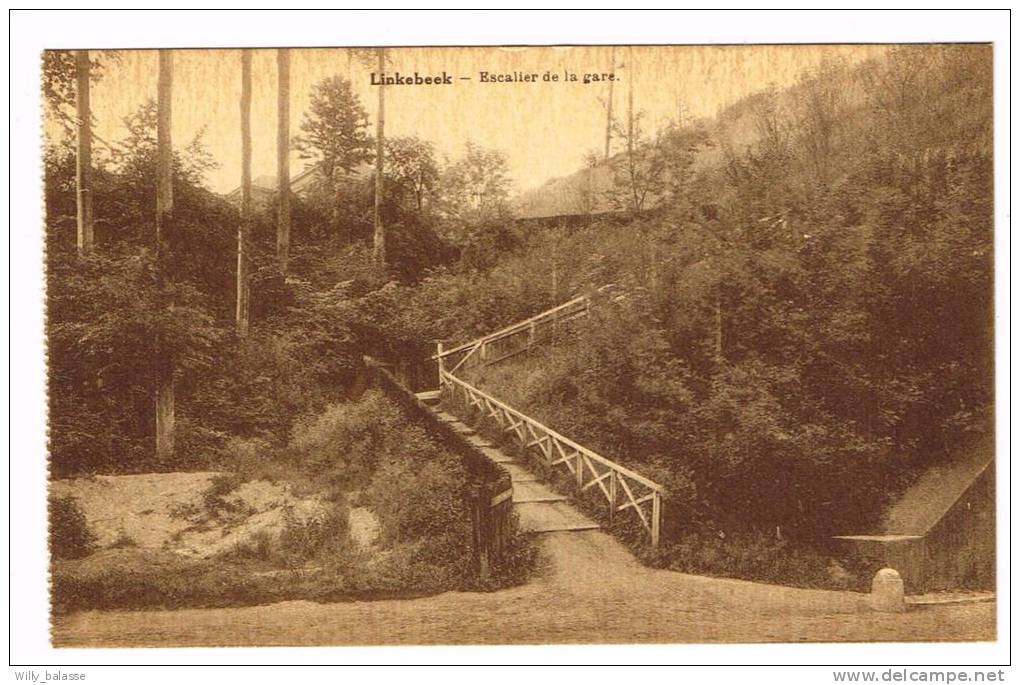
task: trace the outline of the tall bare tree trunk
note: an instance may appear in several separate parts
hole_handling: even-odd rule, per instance
[[[290,170],[289,163],[290,141],[289,105],[290,93],[290,62],[288,49],[277,49],[278,88],[277,97],[277,132],[278,196],[277,251],[280,272],[286,275],[288,268],[290,241]]]
[[[94,240],[92,197],[92,144],[90,98],[90,58],[87,50],[78,50],[76,54],[76,115],[77,119],[76,180],[77,226],[77,247],[79,254],[86,254],[92,251]]]
[[[381,214],[381,207],[383,191],[383,165],[385,104],[384,87],[381,82],[378,88],[378,108],[376,134],[376,139],[374,221],[374,257],[377,266],[381,271],[385,269],[386,252],[385,247],[385,234]],[[385,52],[384,48],[377,48],[379,79],[382,81],[385,68]]]
[[[239,336],[246,338],[249,326],[249,246],[252,214],[251,197],[251,51],[241,50],[242,77],[240,101],[242,168],[240,223],[238,231],[236,301],[236,325]]]
[[[613,96],[616,63],[615,52],[615,46],[611,48],[611,59],[610,72],[614,79],[609,81],[608,90],[606,126],[605,131],[605,147],[604,158],[608,161],[610,157],[611,141],[612,136]]]
[[[173,309],[173,300],[165,303],[164,286],[167,271],[165,241],[172,224],[173,198],[171,122],[172,118],[172,101],[173,53],[169,50],[159,50],[158,57],[157,127],[157,177],[155,245],[156,305],[162,315],[164,308]],[[156,451],[158,460],[165,463],[172,459],[174,453],[175,419],[174,374],[175,363],[172,350],[167,348],[158,331],[155,342],[156,368]]]
[[[628,46],[628,59],[627,69],[628,91],[627,130],[627,146],[628,164],[630,172],[633,202],[633,208],[636,213],[640,208],[638,193],[634,153],[634,144],[635,128],[633,104],[633,85],[635,72],[633,58],[633,48]]]
[[[633,51],[630,46],[628,49],[627,70],[628,90],[628,101],[627,120],[628,124],[627,133],[627,144],[628,154],[631,155],[633,151],[634,135],[633,89],[634,73]]]

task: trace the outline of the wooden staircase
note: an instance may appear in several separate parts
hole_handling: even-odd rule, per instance
[[[567,497],[553,491],[522,463],[506,453],[455,416],[441,409],[439,405],[441,399],[439,391],[428,391],[415,394],[440,420],[447,423],[476,447],[492,462],[500,466],[509,473],[512,485],[514,507],[518,514],[520,529],[527,532],[540,533],[567,531],[580,531],[598,529],[599,525],[579,512],[567,502]]]
[[[462,408],[467,416],[475,415],[510,436],[518,445],[521,453],[550,469],[569,472],[575,482],[574,493],[591,491],[606,509],[610,525],[622,512],[637,518],[648,534],[651,547],[657,547],[660,539],[664,489],[654,481],[578,443],[453,374],[470,362],[485,365],[493,364],[529,350],[532,346],[556,333],[560,326],[589,315],[590,303],[587,296],[580,296],[551,309],[470,342],[446,350],[440,340],[431,359],[437,362],[439,389],[417,394],[418,400],[431,406],[437,416],[483,451],[488,458],[511,474],[514,492],[513,498],[523,528],[535,531],[580,530],[599,527],[595,523],[575,510],[563,498],[545,487],[525,464],[502,452],[454,416],[438,410],[437,406],[445,397]]]

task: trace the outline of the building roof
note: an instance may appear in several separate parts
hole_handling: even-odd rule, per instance
[[[273,175],[261,175],[252,180],[252,185],[255,187],[259,187],[272,190],[275,190],[277,185],[277,177]],[[235,190],[240,190],[240,187]]]
[[[310,165],[297,174],[291,177],[290,184],[292,192],[300,192],[305,189],[315,180],[318,167],[315,165]],[[270,193],[275,193],[277,189],[277,177],[274,175],[260,175],[252,180],[252,188],[256,193],[260,190]],[[239,198],[241,194],[241,188],[239,186],[228,193],[224,196],[232,200]]]

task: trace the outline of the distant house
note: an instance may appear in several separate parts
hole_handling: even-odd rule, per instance
[[[270,206],[277,191],[277,177],[272,175],[261,175],[252,180],[251,190],[253,207],[257,209]],[[290,179],[291,192],[300,197],[305,197],[313,186],[322,178],[317,166],[312,165]],[[239,206],[241,202],[241,187],[239,186],[226,194],[225,198],[234,205]]]
[[[277,191],[277,177],[272,175],[263,175],[252,180],[252,202],[255,209],[265,208],[271,204]],[[316,184],[322,181],[323,177],[317,165],[312,165],[292,177],[290,183],[291,193],[299,197],[307,197]],[[368,177],[373,173],[374,166],[366,164],[350,173],[344,175],[344,179],[351,183]],[[226,200],[238,207],[241,201],[241,190],[240,186],[225,195]]]

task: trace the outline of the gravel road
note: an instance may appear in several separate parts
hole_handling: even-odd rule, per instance
[[[995,639],[995,602],[913,608],[905,614],[879,614],[862,609],[863,594],[809,590],[681,574],[642,567],[617,541],[599,530],[548,533],[540,536],[545,558],[544,570],[527,585],[491,593],[452,592],[426,598],[318,604],[299,600],[255,607],[158,611],[90,611],[59,618],[53,626],[53,643],[58,646],[295,646],[322,645],[745,642],[914,641],[962,641]]]

